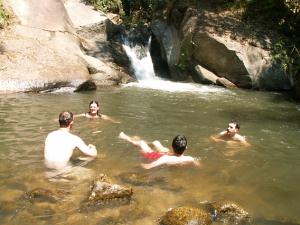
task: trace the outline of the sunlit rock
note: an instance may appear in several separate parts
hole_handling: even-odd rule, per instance
[[[237,86],[233,83],[231,82],[227,79],[223,77],[221,77],[216,80],[216,84],[220,85],[221,86],[222,86],[229,88],[237,88]]]
[[[80,207],[82,212],[83,211],[95,210],[102,207],[110,207],[127,204],[130,203],[131,198],[133,193],[132,188],[130,188],[116,184],[111,183],[109,179],[108,179],[106,175],[101,174],[99,177],[94,180],[89,193],[87,199],[82,202],[81,207]]]
[[[189,207],[177,207],[179,208],[170,209],[161,219],[159,224],[162,225],[208,225],[212,223],[212,221],[210,215],[205,211],[201,209]]]
[[[199,82],[206,84],[216,84],[219,77],[215,75],[215,74],[210,71],[199,65],[196,65],[195,68],[195,72],[196,70],[197,77],[193,79],[199,80]]]

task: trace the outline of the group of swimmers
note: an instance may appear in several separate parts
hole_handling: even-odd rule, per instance
[[[44,151],[45,163],[48,168],[55,169],[62,169],[71,163],[69,161],[73,153],[74,149],[78,148],[82,153],[89,157],[88,159],[91,160],[97,156],[97,150],[95,146],[91,144],[87,145],[85,143],[80,137],[70,133],[74,123],[74,117],[84,117],[94,119],[99,118],[119,123],[108,116],[99,113],[99,103],[96,101],[91,101],[89,105],[89,110],[87,113],[76,115],[69,111],[64,111],[59,114],[59,129],[48,134],[48,135],[45,141],[45,147]],[[165,147],[157,140],[150,143],[148,143],[136,136],[131,137],[122,132],[121,132],[118,137],[127,141],[140,148],[140,150],[144,157],[154,161],[147,164],[142,164],[142,168],[149,169],[163,165],[192,165],[199,166],[200,164],[198,160],[190,156],[186,156],[183,154],[187,147],[187,138],[183,135],[177,135],[172,142],[172,151]],[[251,145],[246,141],[245,137],[238,134],[240,127],[237,122],[230,122],[227,129],[214,136],[211,136],[211,140],[217,142],[225,142],[229,144],[233,144],[240,143],[247,146]]]

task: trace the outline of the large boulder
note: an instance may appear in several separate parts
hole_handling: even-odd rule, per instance
[[[85,4],[79,0],[65,0],[65,6],[76,33],[80,39],[83,50],[86,55],[83,57],[87,64],[92,79],[97,86],[105,86],[116,85],[122,83],[128,83],[131,79],[126,68],[130,65],[127,57],[122,48],[121,42],[114,42],[114,36],[120,35],[123,31],[122,27],[117,24],[115,24],[105,15],[94,10],[93,7]]]
[[[72,35],[67,33],[53,32],[16,25],[12,30],[1,35],[2,42],[1,47],[0,63],[2,67],[0,71],[0,91],[38,91],[66,86],[71,86],[75,87],[89,79],[89,73],[86,67],[86,63],[80,55],[82,54],[78,44],[77,38]]]
[[[70,20],[63,4],[60,0],[48,0],[44,1],[32,0],[25,0],[21,2],[13,0],[6,0],[6,6],[11,8],[20,23],[12,25],[9,30],[2,31],[0,36],[1,42],[1,50],[0,63],[2,66],[0,72],[0,91],[4,92],[11,91],[38,91],[55,88],[63,86],[71,86],[76,87],[90,79],[90,76],[81,52],[79,39],[74,34],[72,23]]]
[[[116,52],[107,40],[108,32],[116,32],[116,26],[113,26],[107,17],[96,11],[90,6],[79,0],[47,0],[43,1],[35,0],[26,0],[22,1],[14,0],[4,0],[5,7],[10,10],[15,16],[17,23],[15,23],[5,30],[1,30],[0,39],[0,92],[12,92],[41,91],[68,86],[78,91],[95,89],[97,85],[113,85],[121,83],[126,83],[130,78],[123,66],[116,64],[112,52]],[[95,58],[94,62],[86,57],[86,54]],[[98,66],[94,67],[96,59]],[[94,70],[89,70],[93,67],[98,69]],[[123,57],[118,57],[124,61]],[[92,77],[91,74],[97,74]],[[98,32],[100,27],[101,32]]]
[[[270,46],[274,41],[269,35],[262,35],[259,37],[252,37],[241,22],[229,16],[223,16],[205,9],[196,9],[192,8],[186,3],[179,2],[172,5],[167,15],[163,13],[153,20],[152,27],[156,47],[161,53],[161,58],[166,61],[170,71],[169,75],[176,79],[180,73],[183,78],[187,79],[186,72],[195,75],[195,65],[199,65],[205,68],[219,77],[225,78],[239,87],[272,90],[289,90],[291,86],[289,78],[281,68],[272,61]],[[193,79],[197,82],[201,81],[201,77],[198,78],[194,76]],[[258,40],[257,42],[252,39]]]

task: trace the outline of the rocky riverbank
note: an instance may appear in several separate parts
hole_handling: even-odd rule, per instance
[[[127,72],[126,67],[117,65],[109,48],[102,49],[110,44],[107,41],[107,25],[113,24],[105,15],[98,12],[78,0],[68,0],[63,2],[59,0],[33,1],[24,1],[20,5],[18,1],[10,0],[4,2],[5,7],[14,15],[14,23],[1,32],[0,38],[1,42],[0,47],[1,51],[0,60],[0,92],[12,92],[45,91],[51,90],[62,87],[72,87],[76,90],[86,90],[95,89],[97,85],[115,85],[131,79]],[[97,36],[85,35],[82,34],[91,31],[92,24],[97,30]],[[97,55],[96,52],[101,52],[101,55]]]

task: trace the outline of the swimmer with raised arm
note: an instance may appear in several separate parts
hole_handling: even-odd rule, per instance
[[[245,146],[250,146],[250,145],[246,140],[245,136],[242,136],[238,133],[240,129],[240,125],[236,122],[230,122],[228,125],[227,129],[221,132],[217,135],[215,135],[211,136],[211,140],[212,140],[215,142],[225,142],[228,144],[233,144],[240,143],[244,145]]]
[[[98,101],[94,101],[94,100],[89,103],[89,111],[87,113],[77,114],[79,115],[74,115],[74,117],[84,117],[92,119],[102,118],[101,119],[107,120],[114,123],[120,123],[120,122],[115,120],[108,116],[103,114],[100,114],[100,107]]]
[[[73,116],[71,112],[66,111],[59,114],[59,124],[60,128],[57,130],[49,133],[45,141],[45,147],[44,152],[45,164],[48,168],[57,169],[61,169],[67,166],[75,148],[78,148],[81,152],[90,157],[93,158],[97,156],[97,151],[95,146],[90,144],[86,145],[83,140],[79,137],[75,135],[70,133],[74,123]]]
[[[153,150],[144,140],[142,140],[138,137],[131,137],[127,135],[123,132],[119,133],[119,138],[120,138],[129,142],[141,148],[140,150],[144,157],[155,161],[148,164],[142,164],[142,168],[149,169],[156,167],[164,165],[192,165],[199,166],[200,164],[197,160],[190,156],[185,156],[183,154],[187,147],[187,141],[184,135],[178,135],[173,139],[172,146],[173,151],[172,152],[167,148],[161,145],[162,144],[158,141],[151,142],[154,148]]]

